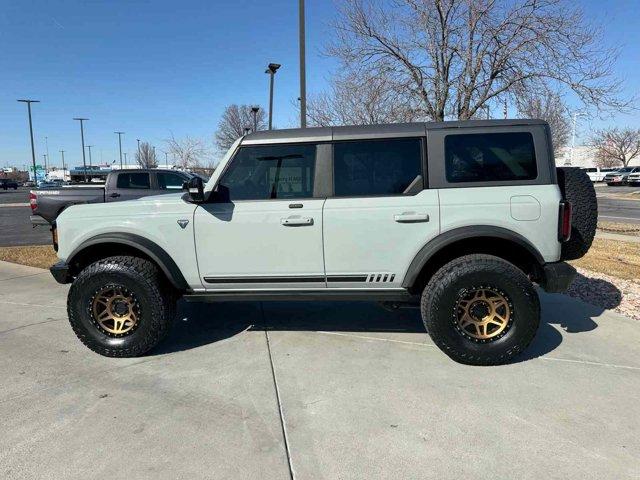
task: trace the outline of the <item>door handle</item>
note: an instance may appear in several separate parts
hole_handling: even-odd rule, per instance
[[[285,218],[281,218],[281,224],[284,226],[306,226],[313,225],[314,222],[312,217],[306,217],[292,216]]]
[[[115,192],[108,195],[112,198],[116,198],[121,196],[121,194]]]
[[[394,221],[401,223],[407,223],[428,222],[429,220],[429,214],[424,214],[413,212],[405,212],[403,213],[394,215]]]

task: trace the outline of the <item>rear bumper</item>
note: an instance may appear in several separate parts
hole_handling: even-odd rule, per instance
[[[73,279],[69,272],[69,267],[64,261],[60,261],[50,267],[50,271],[52,275],[57,282],[61,284],[66,284],[71,283]]]
[[[30,220],[33,226],[38,226],[42,225],[46,226],[50,226],[50,224],[47,220],[42,217],[38,215],[30,215]]]
[[[576,274],[575,268],[564,262],[555,262],[553,263],[547,263],[542,266],[542,280],[541,285],[544,290],[549,293],[561,293],[566,291],[572,282]]]

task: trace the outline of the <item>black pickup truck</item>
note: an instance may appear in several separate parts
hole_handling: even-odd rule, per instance
[[[104,186],[88,183],[87,185],[40,189],[31,191],[29,197],[32,214],[30,218],[33,225],[50,225],[63,210],[72,205],[130,200],[150,195],[166,194],[179,192],[182,188],[184,182],[192,178],[191,174],[179,171],[154,169],[128,169],[109,172]]]

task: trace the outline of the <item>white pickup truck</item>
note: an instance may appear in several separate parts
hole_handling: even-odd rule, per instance
[[[534,120],[508,120],[404,124],[264,131],[247,135],[233,144],[206,186],[199,177],[189,181],[187,192],[116,203],[71,206],[58,217],[54,229],[60,262],[50,269],[60,283],[72,282],[68,302],[69,321],[78,337],[92,350],[106,356],[140,356],[154,347],[170,330],[178,297],[190,301],[275,300],[363,300],[419,304],[427,331],[438,346],[457,362],[485,365],[505,363],[525,349],[536,333],[541,312],[534,282],[549,292],[563,292],[576,271],[564,261],[585,255],[596,231],[597,209],[594,189],[584,170],[555,167],[548,124]]]

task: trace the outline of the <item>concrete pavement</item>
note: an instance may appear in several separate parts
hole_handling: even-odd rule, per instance
[[[457,365],[435,348],[423,330],[416,310],[390,313],[370,303],[243,303],[182,305],[172,336],[151,355],[136,359],[108,359],[93,354],[76,340],[67,322],[65,308],[66,287],[55,284],[46,271],[0,263],[0,478],[159,478],[360,479],[395,478],[522,478],[601,479],[640,478],[640,403],[640,323],[560,295],[542,294],[543,325],[527,355],[509,366],[484,368]]]

